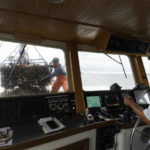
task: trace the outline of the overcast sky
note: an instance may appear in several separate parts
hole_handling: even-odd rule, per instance
[[[147,59],[147,57],[142,57],[142,58],[145,68],[147,74],[150,74],[150,60]]]
[[[107,73],[123,73],[123,71],[122,66],[104,54],[100,53],[81,52],[79,53],[79,57],[81,69],[84,72],[88,72],[88,71],[92,72]],[[126,73],[132,73],[131,68],[128,57],[126,56],[121,55],[121,57]],[[119,56],[117,55],[109,55],[112,57],[119,62],[120,62]]]

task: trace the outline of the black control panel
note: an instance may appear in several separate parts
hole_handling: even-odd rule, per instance
[[[132,115],[132,110],[126,106],[125,107],[124,102],[123,100],[125,96],[130,96],[134,98],[134,95],[133,90],[123,90],[121,91],[116,92],[112,91],[98,91],[86,92],[84,93],[85,99],[86,109],[87,107],[89,111],[93,116],[95,121],[102,121],[106,119],[106,120],[113,119],[123,122],[130,122],[131,120],[130,116]]]
[[[132,110],[132,109],[124,105],[124,96],[128,96],[132,97],[134,101],[140,105],[149,104],[150,104],[150,94],[149,90],[145,89],[136,90],[132,89],[134,90],[130,90],[104,91],[98,91],[84,92],[85,101],[86,107],[86,112],[88,109],[88,113],[85,113],[85,119],[88,123],[92,122],[96,122],[114,120],[119,123],[128,123],[134,122],[137,120],[137,116]],[[116,147],[115,142],[115,134],[120,132],[120,128],[119,124],[118,125],[100,128],[97,128],[96,133],[96,150],[104,150]]]
[[[116,92],[114,91],[100,91],[84,92],[85,101],[86,107],[87,110],[88,108],[88,115],[85,115],[89,124],[91,121],[91,114],[93,117],[93,122],[107,121],[111,120],[115,120],[121,123],[130,123],[135,115],[133,113],[131,109],[125,106],[123,100],[125,96],[130,96],[134,98],[134,95],[133,90],[121,90]],[[96,133],[96,150],[104,150],[109,149],[115,147],[114,145],[115,143],[115,134],[120,132],[120,127],[115,125],[115,126],[104,127],[102,128],[97,128]]]
[[[37,121],[39,118],[44,117],[50,116],[61,117],[71,116],[75,114],[76,110],[75,111],[75,106],[74,93],[64,93],[60,94],[55,94],[32,96],[15,97],[1,98],[0,101],[0,127],[17,125],[23,123],[31,122],[33,121]]]
[[[74,94],[70,94],[72,93],[68,94],[60,95],[47,96],[45,97],[48,103],[49,114],[50,116],[54,116],[58,118],[64,117],[71,116],[75,114],[75,101]]]
[[[113,35],[112,36],[111,35],[107,45],[107,50],[117,51],[124,52],[135,53],[144,54],[146,53],[148,48],[150,44],[150,43],[143,41],[138,40],[129,38],[121,37]]]
[[[16,100],[12,99],[11,101],[7,100],[0,100],[0,126],[4,126],[10,123],[14,125],[17,123],[19,118],[18,117],[18,104]]]

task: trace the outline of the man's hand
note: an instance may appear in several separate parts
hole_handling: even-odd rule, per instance
[[[50,85],[52,85],[53,81],[52,83],[52,78],[49,82]]]
[[[138,105],[134,102],[134,101],[130,96],[126,96],[124,99],[124,104],[130,107],[130,109],[131,107],[133,111],[139,116],[140,116],[140,117],[143,121],[149,125],[150,125],[150,119],[149,121],[143,112],[143,109]]]
[[[128,96],[127,95],[124,99],[124,104],[128,106],[129,106],[133,103],[135,102],[133,101],[132,97]]]

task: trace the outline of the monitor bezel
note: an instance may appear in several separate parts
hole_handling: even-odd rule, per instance
[[[122,104],[120,104],[120,99],[118,93],[112,93],[114,92],[107,94],[104,95],[105,102],[105,106],[108,107],[118,107]],[[113,103],[111,104],[108,103],[108,98],[105,97],[108,96],[109,98],[112,94],[114,97],[114,94],[116,98],[117,96],[117,103]]]
[[[102,107],[101,99],[102,100],[101,96],[97,95],[87,95],[86,98],[86,106],[89,108],[87,109],[100,108]],[[99,97],[99,101],[100,105],[99,107],[90,107],[88,106],[88,102],[87,98],[90,97]]]
[[[150,105],[150,90],[148,89],[138,89],[133,91],[134,95],[135,101],[138,105],[145,106]],[[140,92],[138,91],[143,92],[141,91],[146,91],[146,92],[148,95],[149,99],[149,103],[139,103],[136,97],[136,93],[134,92]],[[148,93],[149,91],[149,95]]]

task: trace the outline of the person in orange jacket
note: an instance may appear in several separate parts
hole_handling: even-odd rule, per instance
[[[59,90],[61,86],[65,92],[68,91],[68,86],[66,73],[62,67],[62,66],[59,62],[59,58],[55,57],[54,59],[53,57],[52,64],[53,62],[54,71],[53,73],[43,79],[51,79],[56,76],[56,80],[53,84],[52,86],[51,93],[57,93]]]

